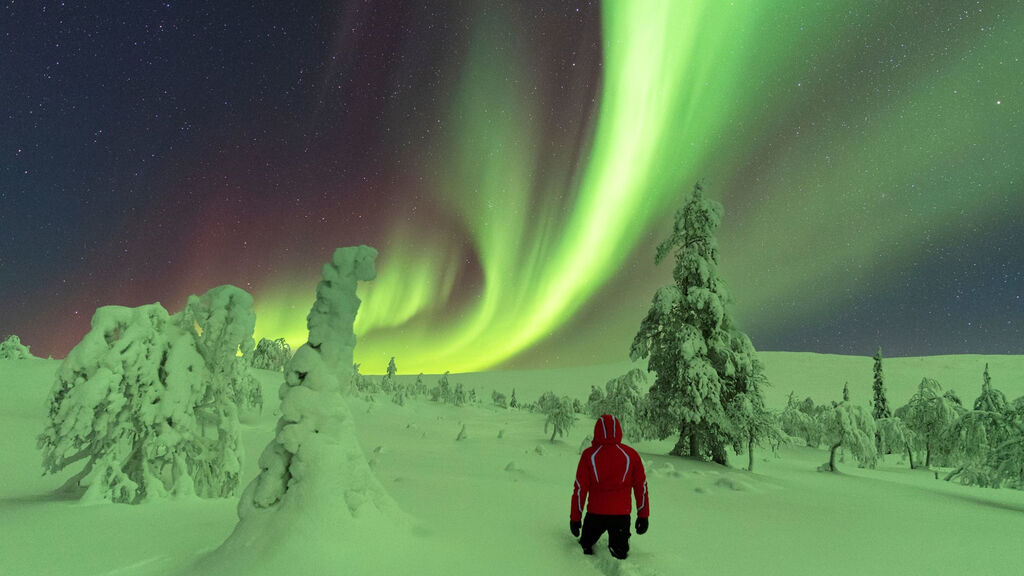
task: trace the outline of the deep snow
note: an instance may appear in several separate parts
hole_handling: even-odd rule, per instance
[[[533,401],[547,389],[585,399],[590,387],[627,371],[627,364],[569,370],[499,372],[450,376],[451,381],[476,389],[482,404],[457,408],[414,399],[399,407],[382,396],[374,402],[348,397],[361,444],[383,486],[413,520],[412,528],[383,526],[354,533],[337,532],[303,558],[279,558],[272,548],[251,551],[258,560],[240,573],[270,572],[273,565],[289,566],[291,574],[859,574],[1020,574],[1020,534],[1024,533],[1024,492],[967,487],[936,480],[933,471],[911,469],[891,455],[874,470],[857,469],[853,461],[840,462],[840,475],[815,471],[828,458],[824,450],[786,446],[778,457],[759,451],[754,473],[665,455],[672,441],[635,443],[647,466],[652,508],[650,532],[632,538],[630,559],[619,563],[599,544],[596,558],[583,557],[568,530],[569,499],[580,446],[593,423],[582,416],[566,439],[551,444],[543,430],[543,415],[489,406],[491,389],[509,394],[514,386],[521,402]],[[0,575],[191,574],[194,563],[221,544],[237,523],[237,500],[171,500],[141,505],[83,505],[49,495],[71,474],[43,477],[35,438],[43,429],[47,398],[59,360],[0,360]],[[971,403],[980,390],[983,364],[989,362],[994,385],[1012,399],[1024,394],[1024,356],[952,356],[884,360],[890,406],[903,405],[923,376],[933,377]],[[768,392],[769,407],[780,408],[791,390],[820,402],[840,398],[844,381],[849,381],[853,401],[867,404],[871,396],[871,358],[793,353],[761,353],[773,386]],[[281,373],[259,372],[267,402],[263,416],[245,418],[242,429],[245,452],[242,486],[256,474],[256,458],[273,434]],[[746,457],[733,457],[735,466],[745,465]],[[468,438],[455,441],[464,424]],[[233,572],[219,565],[216,574]]]

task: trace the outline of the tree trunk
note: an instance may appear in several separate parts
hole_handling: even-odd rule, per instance
[[[554,428],[550,441],[552,443],[556,442],[555,441],[555,435],[557,432],[557,428],[553,427]]]
[[[687,443],[687,439],[681,431],[679,437],[673,448],[668,454],[681,457],[687,455],[686,450]]]
[[[751,433],[748,438],[748,465],[747,470],[752,472],[754,463],[754,437]]]
[[[70,478],[53,493],[81,498],[86,490],[78,483],[92,471],[94,461],[90,460],[81,471]]]
[[[910,465],[910,469],[913,470],[914,468],[913,453],[909,444],[907,444],[908,460]]]
[[[959,467],[949,473],[944,479],[945,481],[949,481],[961,472],[963,471],[963,467]]]
[[[696,458],[700,458],[699,443],[696,432],[695,431],[690,434],[690,456]]]
[[[926,469],[930,467],[930,441],[926,443],[926,460],[925,467]]]
[[[841,445],[841,441],[832,446],[830,450],[829,471],[836,472],[837,470],[835,466],[835,457],[836,451]]]
[[[728,466],[727,454],[724,446],[717,444],[712,445],[712,460],[713,462],[724,466]]]

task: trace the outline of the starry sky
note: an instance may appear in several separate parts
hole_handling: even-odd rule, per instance
[[[0,335],[18,334],[36,355],[63,357],[83,335],[97,306],[160,303],[175,313],[190,295],[229,282],[255,295],[258,337],[283,337],[299,345],[321,267],[337,246],[368,244],[380,249],[377,281],[362,287],[356,358],[366,373],[380,373],[393,355],[401,372],[582,365],[623,360],[656,287],[671,281],[670,264],[654,265],[654,247],[669,233],[673,214],[697,179],[724,207],[720,269],[732,293],[732,313],[759,349],[871,355],[879,344],[888,356],[972,353],[1024,355],[1024,3],[1016,0],[955,2],[697,0],[561,1],[57,2],[11,0],[0,9]]]

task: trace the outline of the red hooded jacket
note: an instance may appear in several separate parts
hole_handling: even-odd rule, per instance
[[[645,518],[649,516],[649,504],[645,471],[638,453],[632,448],[621,443],[622,435],[621,423],[613,416],[605,414],[596,421],[592,445],[583,452],[578,465],[571,506],[570,521],[576,522],[581,520],[586,503],[586,512],[607,515],[629,515],[632,510],[631,489],[636,500],[638,517]]]

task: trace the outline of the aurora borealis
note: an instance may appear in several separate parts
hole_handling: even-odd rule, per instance
[[[1024,3],[808,2],[625,0],[604,2],[386,2],[260,3],[153,3],[124,9],[12,3],[3,7],[0,101],[10,102],[0,120],[0,335],[16,332],[35,354],[62,356],[83,336],[95,306],[160,302],[175,312],[189,295],[229,282],[254,294],[259,336],[301,342],[320,267],[336,246],[368,243],[379,249],[378,278],[364,289],[356,357],[367,373],[381,372],[392,355],[402,372],[472,371],[504,366],[576,365],[622,360],[656,287],[670,280],[669,267],[653,265],[654,247],[668,232],[673,212],[697,178],[726,209],[720,239],[722,271],[734,298],[734,315],[758,348],[869,355],[881,344],[888,356],[961,353],[1024,353]]]

